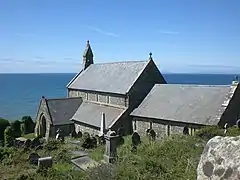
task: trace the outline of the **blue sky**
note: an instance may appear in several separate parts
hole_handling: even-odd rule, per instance
[[[240,72],[240,25],[239,21],[240,17],[240,0],[142,0],[138,1],[134,0],[104,0],[100,1],[96,0],[71,0],[67,1],[63,0],[25,0],[21,1],[17,0],[4,0],[0,2],[0,73],[25,72],[78,72],[81,68],[82,55],[87,40],[90,40],[91,45],[94,52],[96,63],[103,62],[134,60],[146,60],[150,51],[153,53],[153,58],[163,72],[191,72],[236,73]]]

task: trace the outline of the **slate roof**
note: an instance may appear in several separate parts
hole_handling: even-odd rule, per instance
[[[69,83],[67,87],[71,89],[75,89],[88,90],[103,92],[123,94],[126,94],[145,68],[149,62],[150,61],[129,61],[127,62],[102,63],[100,64],[92,64],[85,70],[78,74],[78,76],[70,83]]]
[[[83,102],[71,119],[72,120],[85,123],[96,127],[100,127],[102,113],[104,112],[105,113],[105,117],[106,127],[109,127],[124,111],[125,113],[126,108],[120,108],[108,105],[102,104],[95,102],[83,101]]]
[[[52,99],[46,99],[50,115],[51,116],[53,125],[60,125],[67,124],[71,124],[74,122],[70,121],[70,120],[74,113],[75,113],[82,102],[82,98],[80,97],[73,97],[75,98],[70,98]]]
[[[226,99],[227,96],[230,91],[231,87],[226,85],[220,86],[196,85],[189,85],[167,84],[156,84],[147,96],[139,106],[130,114],[133,116],[143,117],[168,120],[185,122],[190,123],[194,123],[206,125],[216,125],[220,119],[215,118],[219,114],[219,110]]]

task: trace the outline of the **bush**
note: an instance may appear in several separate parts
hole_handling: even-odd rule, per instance
[[[46,149],[50,151],[58,149],[61,143],[62,142],[52,139],[48,141],[48,142],[44,147],[44,149]]]
[[[9,126],[10,125],[9,121],[4,119],[0,118],[0,141],[4,141],[4,132],[8,125]]]
[[[22,120],[21,124],[22,122],[22,132],[25,134],[33,133],[34,131],[34,126],[35,124],[30,116],[23,116],[21,122]]]
[[[84,136],[83,141],[83,142],[81,146],[85,149],[87,149],[96,148],[97,146],[97,138],[95,137],[90,137],[89,133],[84,133],[83,138]]]
[[[4,133],[4,137],[5,141],[4,139],[4,145],[7,147],[12,147],[14,144],[13,130],[12,129],[9,125],[5,130]]]
[[[216,136],[224,136],[224,130],[219,128],[218,126],[208,126],[204,127],[196,131],[195,135],[198,137],[200,137],[202,139],[207,141],[212,138]]]
[[[20,137],[22,133],[21,130],[21,122],[17,120],[15,121],[12,123],[11,122],[11,126],[13,133],[13,137],[18,138],[16,137]]]
[[[240,136],[240,129],[236,127],[230,127],[232,128],[228,128],[227,131],[227,136]]]

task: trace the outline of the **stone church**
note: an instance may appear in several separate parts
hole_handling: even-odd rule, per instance
[[[95,64],[91,47],[88,40],[83,56],[82,69],[68,84],[67,87],[68,93],[67,97],[56,99],[48,99],[43,96],[40,102],[36,118],[35,134],[46,137],[55,136],[57,129],[60,127],[67,136],[72,130],[86,132],[93,134],[99,133],[102,115],[104,112],[105,116],[106,128],[117,131],[121,127],[127,135],[134,130],[143,135],[150,129],[153,129],[159,137],[179,132],[186,132],[189,134],[194,134],[195,130],[207,125],[216,125],[223,127],[225,123],[233,126],[240,117],[240,90],[238,80],[234,81],[228,85],[221,86],[209,85],[195,85],[167,84],[164,78],[153,60],[151,52],[148,60],[144,61],[127,61]]]
[[[145,61],[127,61],[95,64],[91,47],[88,40],[83,56],[83,69],[71,80],[67,86],[68,92],[68,98],[52,99],[48,99],[44,97],[41,100],[37,114],[36,121],[35,134],[47,137],[55,135],[57,128],[61,127],[67,135],[69,134],[74,127],[76,131],[87,132],[94,134],[100,130],[101,114],[105,113],[105,120],[107,129],[116,130],[121,127],[124,129],[125,133],[132,133],[132,118],[130,114],[142,101],[150,91],[155,84],[165,84],[166,82],[153,60],[151,52],[149,59]]]

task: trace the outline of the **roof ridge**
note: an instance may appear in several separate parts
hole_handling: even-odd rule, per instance
[[[46,98],[44,98],[48,101],[55,100],[63,100],[68,99],[66,100],[71,99],[81,99],[81,97],[65,97],[63,98],[48,98],[50,99]]]
[[[160,86],[165,85],[169,85],[184,86],[192,86],[199,87],[197,86],[206,87],[230,87],[231,85],[232,84],[226,85],[216,85],[212,84],[214,85],[200,84],[171,84],[167,83],[169,84],[154,84],[159,86],[162,85]]]
[[[106,62],[96,63],[92,65],[97,65],[108,64],[112,64],[125,63],[133,63],[142,62],[146,62],[149,60],[134,60],[130,61],[120,61],[110,62]]]
[[[126,107],[119,106],[105,103],[92,101],[84,100],[82,101],[84,102],[94,104],[105,106],[119,109],[126,109]]]

